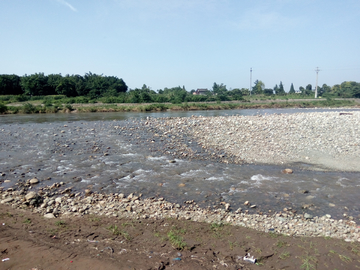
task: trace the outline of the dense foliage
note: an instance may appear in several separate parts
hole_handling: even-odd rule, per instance
[[[14,75],[0,75],[0,95],[15,95],[36,96],[59,95],[64,95],[68,97],[86,96],[90,98],[98,98],[104,96],[115,95],[126,92],[128,88],[123,80],[113,76],[105,76],[94,74],[90,72],[85,74],[85,76],[75,75],[69,75],[63,76],[60,74],[56,74],[44,75],[44,73],[38,73],[30,75],[25,75],[21,77]]]
[[[0,75],[0,101],[7,104],[16,101],[27,101],[37,99],[43,100],[45,106],[50,106],[57,104],[90,103],[100,102],[107,103],[167,103],[179,104],[185,102],[201,102],[243,100],[245,96],[256,98],[275,98],[279,98],[314,97],[315,88],[309,83],[305,88],[301,86],[296,91],[292,83],[287,93],[282,82],[272,88],[265,88],[265,84],[260,80],[256,80],[251,90],[247,88],[237,88],[228,90],[226,85],[214,83],[212,89],[206,90],[199,94],[194,93],[196,90],[187,91],[184,86],[180,87],[166,88],[155,91],[144,84],[141,88],[129,89],[123,80],[113,76],[106,76],[94,74],[90,72],[83,76],[77,75],[68,75],[64,76],[57,74],[44,75],[44,73],[37,73],[30,75],[19,76],[15,75]],[[360,98],[360,83],[348,81],[331,87],[325,84],[318,86],[318,96],[329,98],[335,97],[348,98]]]

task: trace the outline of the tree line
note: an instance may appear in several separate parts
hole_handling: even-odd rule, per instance
[[[313,96],[315,88],[310,84],[304,87],[300,86],[297,91],[292,83],[290,89],[286,92],[282,82],[272,88],[266,88],[264,83],[260,80],[256,80],[251,89],[243,88],[227,89],[226,85],[214,82],[212,89],[203,92],[202,95],[194,95],[195,90],[187,91],[184,86],[160,89],[156,91],[144,84],[141,88],[129,89],[124,81],[114,76],[106,76],[94,74],[90,72],[83,76],[77,75],[68,75],[64,76],[57,74],[44,75],[44,73],[37,73],[30,75],[19,76],[15,75],[0,75],[0,95],[18,95],[18,101],[24,101],[36,96],[48,96],[47,99],[56,98],[51,96],[57,95],[57,99],[64,98],[58,102],[69,103],[84,103],[100,101],[106,103],[160,103],[169,102],[173,103],[190,102],[222,101],[243,100],[245,96],[292,96],[296,95],[305,96]],[[327,97],[360,98],[360,83],[352,81],[347,81],[331,87],[325,84],[318,86],[318,96]]]
[[[128,88],[124,81],[114,76],[106,76],[94,74],[90,72],[83,76],[77,75],[69,75],[63,76],[60,74],[56,74],[44,75],[44,73],[37,73],[30,75],[19,76],[15,75],[0,75],[0,95],[17,95],[36,96],[59,95],[64,95],[67,97],[88,96],[90,98],[98,98],[102,96],[111,96],[126,92]]]
[[[317,87],[318,96],[327,97],[350,98],[360,98],[360,83],[353,81],[346,81],[340,84],[337,84],[331,87],[326,84]],[[269,96],[274,95],[284,96],[287,95],[298,94],[304,96],[313,96],[315,89],[310,83],[304,87],[300,86],[296,92],[292,83],[288,92],[286,92],[281,81],[279,85],[275,85],[274,88],[265,88],[263,81],[256,80],[254,84],[256,84],[252,88],[251,94],[257,95],[261,95],[261,94]]]

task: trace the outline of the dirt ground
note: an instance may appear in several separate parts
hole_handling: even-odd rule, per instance
[[[10,259],[0,262],[0,269],[160,269],[344,269],[360,269],[360,243],[349,243],[342,240],[327,238],[303,238],[260,232],[247,228],[222,224],[212,224],[173,219],[157,220],[131,220],[114,217],[94,216],[88,216],[67,218],[47,219],[29,211],[17,210],[2,204],[0,208],[0,245],[1,259]],[[249,253],[257,259],[256,263],[246,262],[243,257]]]

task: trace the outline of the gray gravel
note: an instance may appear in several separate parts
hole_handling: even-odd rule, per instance
[[[159,133],[167,135],[177,136],[184,133],[193,137],[208,151],[214,151],[209,155],[218,156],[222,153],[232,157],[232,162],[239,163],[273,164],[278,165],[300,163],[313,164],[312,169],[325,170],[360,171],[360,112],[356,111],[346,112],[326,112],[264,115],[256,116],[239,116],[201,117],[161,119],[149,119],[144,125],[155,127]],[[192,152],[186,146],[182,146],[182,152]],[[225,158],[222,162],[228,162]]]
[[[334,220],[328,215],[321,217],[312,217],[309,215],[298,215],[283,213],[278,213],[270,215],[248,214],[245,209],[253,206],[248,202],[244,202],[244,209],[239,209],[234,212],[229,212],[230,205],[224,202],[224,209],[213,210],[200,208],[194,201],[188,201],[185,206],[168,202],[161,198],[152,198],[142,199],[141,194],[137,195],[133,194],[126,196],[123,194],[103,194],[93,193],[89,190],[85,190],[85,196],[81,193],[73,193],[71,188],[65,188],[59,182],[54,185],[42,188],[37,193],[24,189],[16,191],[11,189],[4,191],[0,190],[0,194],[2,197],[1,203],[10,205],[14,208],[23,209],[37,213],[47,218],[63,218],[75,216],[93,215],[123,217],[137,219],[159,219],[170,218],[191,220],[200,222],[215,223],[225,223],[238,226],[243,226],[266,232],[285,234],[291,236],[300,236],[315,237],[319,236],[343,239],[348,242],[360,241],[360,234],[359,229],[354,221],[350,220]]]

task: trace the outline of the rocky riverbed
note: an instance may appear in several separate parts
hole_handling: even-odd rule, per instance
[[[83,193],[74,193],[70,187],[63,187],[63,183],[58,183],[35,190],[36,180],[32,178],[24,184],[19,183],[19,189],[15,191],[11,188],[6,190],[0,190],[2,198],[1,203],[10,205],[14,208],[29,210],[42,215],[46,218],[63,218],[75,216],[93,215],[140,219],[161,219],[168,218],[181,219],[218,224],[223,223],[247,227],[266,232],[278,233],[293,236],[322,236],[343,239],[348,242],[360,241],[360,230],[353,220],[333,220],[330,216],[314,217],[308,214],[298,215],[291,211],[271,214],[248,214],[248,209],[255,207],[250,201],[245,202],[243,207],[230,212],[231,205],[223,202],[223,208],[214,210],[201,208],[193,201],[188,201],[183,205],[167,202],[163,197],[142,199],[142,194],[105,194],[92,193],[89,189]]]
[[[180,157],[199,158],[200,156],[189,142],[184,140],[185,137],[192,138],[212,159],[217,159],[221,162],[228,162],[240,164],[247,163],[284,165],[285,164],[299,164],[304,163],[313,165],[307,169],[324,170],[360,171],[360,112],[356,111],[350,112],[333,112],[311,113],[279,114],[252,116],[239,116],[199,117],[162,119],[152,118],[141,123],[153,132],[155,137],[152,142],[168,140],[173,141],[166,147],[170,149],[166,153]]]
[[[224,163],[243,164],[278,164],[291,168],[322,170],[359,171],[360,143],[359,128],[360,112],[345,112],[306,113],[254,116],[163,118],[129,121],[125,123],[112,122],[91,124],[87,123],[60,125],[53,125],[52,129],[42,124],[32,135],[30,126],[13,126],[10,130],[2,129],[2,147],[11,149],[11,155],[3,154],[4,168],[1,180],[6,187],[1,189],[1,203],[9,204],[16,208],[28,209],[50,218],[89,214],[124,217],[139,219],[160,219],[168,217],[215,223],[221,222],[254,228],[261,231],[274,232],[290,235],[317,236],[326,236],[344,239],[348,241],[359,241],[359,230],[353,217],[344,214],[344,220],[335,220],[329,215],[314,216],[308,213],[300,213],[291,207],[283,206],[281,211],[262,211],[257,201],[244,200],[234,205],[220,196],[217,207],[210,208],[199,207],[199,203],[191,200],[180,203],[166,201],[161,193],[163,183],[155,184],[157,196],[149,196],[143,199],[139,191],[124,195],[125,191],[116,192],[92,192],[98,182],[94,183],[87,179],[104,177],[101,172],[117,161],[117,143],[109,145],[105,137],[114,138],[120,135],[127,140],[144,148],[154,156],[168,155],[173,157],[164,167],[179,162],[174,159],[199,160]],[[33,165],[21,164],[30,158],[23,153],[23,160],[17,159],[18,164],[12,168],[10,156],[21,150],[12,139],[25,139],[24,146],[29,145],[33,157],[40,158]],[[129,176],[116,176],[118,167],[113,167],[110,181],[117,183],[131,183],[132,179],[137,179],[138,171],[129,172]],[[83,167],[79,170],[63,165],[74,157],[75,152]],[[82,181],[91,189],[85,191],[73,186]],[[55,178],[65,179],[61,184],[44,175],[49,173],[55,174]],[[306,199],[311,202],[303,209],[311,208],[313,196],[311,190]],[[174,185],[180,189],[191,184],[179,182]],[[304,190],[300,193],[307,194],[309,190]],[[358,182],[354,180],[352,184],[357,186]],[[236,191],[238,186],[230,189]],[[290,169],[283,173],[291,173]],[[298,190],[292,193],[300,194]]]

